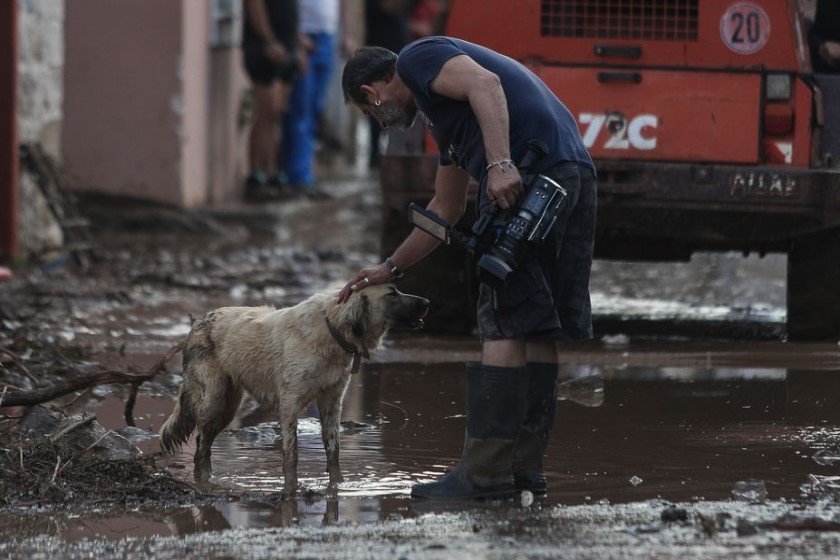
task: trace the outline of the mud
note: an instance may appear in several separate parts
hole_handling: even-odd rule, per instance
[[[602,377],[604,392],[587,407],[561,400],[555,432],[547,456],[548,496],[495,503],[442,505],[411,501],[410,485],[435,478],[458,461],[463,437],[463,362],[479,358],[479,347],[473,339],[395,333],[353,379],[345,401],[341,460],[345,481],[334,494],[327,491],[324,454],[314,413],[299,422],[300,480],[306,491],[298,499],[282,500],[282,458],[271,414],[248,402],[213,447],[214,477],[205,489],[216,501],[179,507],[155,502],[119,507],[109,504],[0,510],[0,553],[12,557],[370,557],[374,558],[547,557],[832,557],[840,539],[831,522],[840,521],[840,463],[840,409],[835,405],[840,389],[840,351],[836,345],[793,345],[774,340],[709,340],[672,328],[682,321],[705,324],[713,339],[726,338],[716,326],[754,323],[775,328],[784,321],[784,258],[699,255],[690,263],[659,265],[598,262],[592,275],[595,313],[612,320],[613,329],[591,342],[567,346],[562,356],[564,378]],[[375,262],[379,213],[374,182],[349,178],[325,185],[336,200],[219,209],[164,229],[157,213],[137,209],[128,225],[114,221],[96,235],[99,248],[93,270],[30,271],[0,288],[0,342],[28,360],[34,381],[6,362],[1,380],[25,387],[67,374],[66,363],[143,371],[188,332],[191,320],[220,305],[287,305],[325,287],[337,286],[360,265]],[[172,408],[181,371],[176,359],[167,371],[143,386],[135,409],[138,431],[125,432],[147,456],[157,451],[154,433]],[[106,429],[123,429],[124,388],[101,387],[56,402],[69,414],[93,413]],[[164,463],[168,473],[183,482],[191,479],[192,442]],[[666,336],[650,337],[626,327],[648,322]],[[686,515],[665,515],[661,514],[671,504]]]
[[[0,468],[4,475],[0,481],[0,502],[7,510],[51,506],[54,510],[63,505],[80,509],[92,503],[127,506],[149,503],[172,504],[197,503],[206,496],[192,485],[177,479],[155,464],[154,456],[103,459],[85,451],[71,452],[53,438],[35,436],[30,432],[18,432],[15,437],[1,439]]]
[[[604,505],[588,506],[513,508],[436,513],[413,519],[393,519],[376,524],[306,525],[259,530],[247,529],[193,534],[178,538],[147,539],[131,537],[115,542],[84,540],[68,543],[49,537],[30,539],[18,547],[10,557],[49,558],[59,554],[70,559],[94,556],[104,558],[178,558],[193,557],[216,558],[244,557],[255,558],[512,558],[639,558],[751,558],[830,557],[840,542],[840,532],[769,532],[756,528],[756,534],[739,536],[737,527],[747,527],[737,521],[747,514],[759,525],[773,525],[776,519],[791,514],[797,518],[825,515],[824,509],[818,506],[800,509],[778,503],[747,508],[720,502],[677,504],[687,509],[690,520],[684,523],[663,523],[660,518],[661,501],[616,506]],[[704,528],[704,519],[721,519],[720,528],[710,535]]]

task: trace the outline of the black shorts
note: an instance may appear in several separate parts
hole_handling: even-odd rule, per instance
[[[274,64],[264,54],[262,45],[255,43],[251,43],[243,45],[243,51],[244,65],[246,72],[253,83],[266,86],[271,85],[274,81],[279,80],[285,83],[292,83],[297,75],[297,65],[294,61],[281,65]],[[294,53],[290,56],[294,59]]]
[[[562,185],[568,192],[569,200],[547,240],[512,273],[504,289],[494,290],[484,282],[480,286],[477,314],[478,331],[482,341],[508,339],[545,340],[579,340],[593,338],[589,284],[593,255],[597,205],[597,189],[595,175],[588,167],[569,162],[556,165],[544,173]],[[481,197],[485,196],[483,187]]]

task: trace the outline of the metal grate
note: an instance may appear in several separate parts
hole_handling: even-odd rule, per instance
[[[661,41],[698,41],[698,0],[541,0],[541,32],[543,36],[604,39],[627,39]]]

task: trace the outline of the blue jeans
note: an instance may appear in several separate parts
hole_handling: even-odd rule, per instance
[[[297,78],[291,96],[287,113],[283,125],[282,161],[290,185],[296,187],[312,186],[315,182],[314,166],[315,141],[319,119],[324,110],[327,90],[331,77],[334,64],[334,50],[335,36],[327,33],[309,34],[315,46],[315,50],[308,55],[308,71]]]

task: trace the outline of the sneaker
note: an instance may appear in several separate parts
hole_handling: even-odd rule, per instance
[[[267,175],[263,172],[258,170],[251,173],[246,179],[244,196],[245,200],[256,202],[263,202],[277,198],[275,191],[269,184]]]
[[[282,171],[277,171],[268,178],[268,185],[274,192],[277,198],[282,199],[287,199],[294,198],[296,194],[295,190],[290,187],[287,175]]]
[[[278,189],[287,185],[288,185],[288,178],[285,172],[281,170],[279,170],[270,175],[267,180],[269,185]]]

